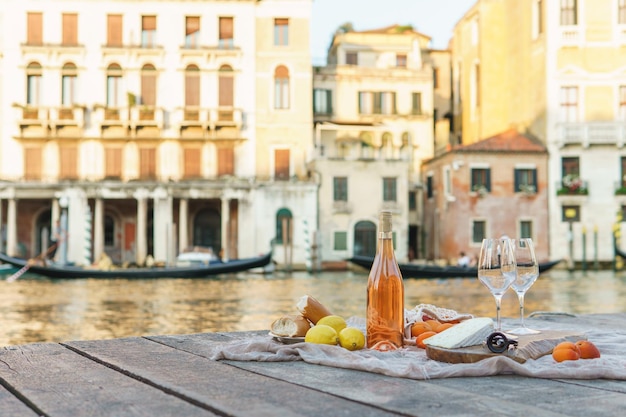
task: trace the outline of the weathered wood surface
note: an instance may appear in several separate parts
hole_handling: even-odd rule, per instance
[[[263,332],[221,333],[126,338],[109,340],[35,344],[7,347],[0,350],[0,416],[152,416],[337,416],[348,415],[371,416],[509,416],[530,415],[553,416],[621,416],[626,408],[626,381],[600,380],[553,380],[512,376],[473,378],[454,378],[419,381],[309,364],[304,362],[258,362],[212,361],[207,358],[210,346]],[[581,323],[610,331],[625,331],[626,314],[579,317],[559,316],[544,318],[559,321],[565,327],[577,328]]]

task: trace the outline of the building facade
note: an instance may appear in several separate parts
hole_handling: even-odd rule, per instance
[[[116,262],[142,264],[149,254],[158,262],[172,262],[176,255],[190,246],[210,247],[227,258],[254,256],[269,249],[271,240],[276,239],[275,259],[280,263],[305,263],[309,249],[303,243],[316,225],[317,184],[307,174],[306,161],[312,145],[311,62],[309,47],[311,0],[151,1],[45,1],[0,1],[0,224],[2,228],[1,250],[28,258],[45,251],[58,223],[64,230],[64,255],[70,263],[89,264],[105,252]]]
[[[548,218],[550,255],[554,258],[568,258],[573,261],[591,260],[608,261],[613,260],[613,229],[619,213],[623,212],[626,166],[626,52],[626,3],[614,0],[572,0],[554,1],[536,0],[521,2],[510,0],[479,0],[455,26],[452,55],[455,132],[463,144],[468,144],[511,128],[532,134],[544,142],[549,154],[548,181],[548,209],[544,214]]]
[[[433,66],[428,53],[429,37],[415,31],[410,27],[396,25],[376,30],[355,31],[350,28],[336,31],[329,50],[327,66],[314,68],[313,91],[315,134],[315,154],[310,165],[311,172],[320,178],[319,199],[320,236],[317,241],[321,258],[326,261],[340,261],[354,255],[374,255],[376,248],[376,232],[379,210],[387,209],[393,212],[396,252],[399,259],[412,259],[418,256],[421,249],[421,161],[433,156],[434,138],[433,109]]]

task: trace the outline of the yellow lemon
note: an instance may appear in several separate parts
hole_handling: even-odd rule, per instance
[[[340,316],[334,315],[330,315],[324,317],[317,322],[316,325],[321,325],[319,324],[327,325],[335,329],[338,335],[343,329],[347,327],[346,321]]]
[[[317,324],[317,325],[308,330],[305,336],[305,342],[317,344],[321,344],[336,345],[338,342],[338,336],[336,331],[331,327],[327,325],[321,325]]]
[[[365,337],[363,333],[358,328],[352,327],[345,327],[339,334],[339,342],[342,347],[347,349],[351,351],[363,349],[365,345]]]

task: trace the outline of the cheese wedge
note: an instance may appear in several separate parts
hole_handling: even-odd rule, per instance
[[[494,331],[493,319],[485,317],[479,317],[466,320],[454,326],[424,340],[424,344],[430,346],[447,349],[453,349],[477,345],[485,341],[488,336]]]

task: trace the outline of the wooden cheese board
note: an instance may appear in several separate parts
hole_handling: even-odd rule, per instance
[[[478,345],[454,349],[448,349],[431,346],[426,345],[426,353],[428,358],[442,362],[453,363],[472,363],[495,356],[500,356],[504,355],[520,363],[524,363],[529,359],[535,359],[551,353],[553,348],[559,343],[566,341],[570,341],[575,342],[586,338],[583,334],[569,331],[545,330],[538,334],[518,336],[506,335],[508,338],[517,340],[518,346],[503,353],[494,353],[490,351],[486,345]]]

